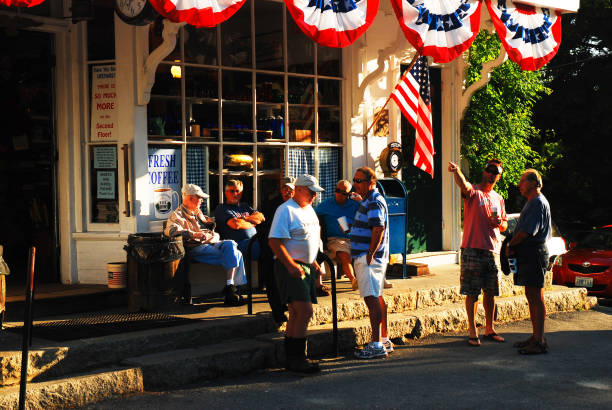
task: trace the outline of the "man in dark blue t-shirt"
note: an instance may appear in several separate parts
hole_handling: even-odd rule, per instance
[[[215,221],[220,235],[222,239],[231,239],[237,242],[238,247],[244,255],[249,239],[256,234],[256,227],[266,219],[262,213],[253,209],[250,205],[240,202],[243,190],[243,185],[241,180],[229,179],[225,186],[225,202],[218,205],[215,211]],[[259,248],[252,249],[252,258],[256,259],[259,252]]]
[[[548,261],[546,242],[551,233],[551,220],[549,203],[541,192],[542,180],[539,172],[533,169],[528,169],[523,174],[518,185],[522,196],[528,199],[522,210],[512,238],[506,249],[507,256],[517,258],[517,271],[514,276],[515,285],[525,287],[525,294],[528,302],[532,325],[533,335],[527,339],[514,344],[521,354],[539,354],[547,352],[548,346],[544,334],[544,326],[546,314],[543,292]]]

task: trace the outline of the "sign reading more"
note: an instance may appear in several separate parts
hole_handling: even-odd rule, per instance
[[[114,65],[103,65],[101,66],[92,66],[91,111],[91,141],[112,141],[117,139],[116,130],[116,121],[117,109],[116,105],[115,72],[116,69]]]

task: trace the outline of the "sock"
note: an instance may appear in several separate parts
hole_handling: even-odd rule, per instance
[[[227,287],[228,286],[232,285],[234,284],[234,280],[233,279],[230,279],[226,280]]]
[[[381,340],[382,343],[387,342],[391,341],[390,340],[389,337],[382,337]]]
[[[374,347],[378,348],[382,348],[384,347],[382,342],[373,342]]]

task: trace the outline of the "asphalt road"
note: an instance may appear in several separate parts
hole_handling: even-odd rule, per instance
[[[507,343],[484,342],[479,348],[467,346],[465,334],[438,335],[399,346],[389,358],[370,361],[359,361],[352,358],[324,359],[321,375],[304,377],[278,370],[266,370],[234,379],[222,379],[168,392],[151,392],[95,404],[88,409],[178,409],[341,408],[389,408],[532,409],[612,409],[612,308],[602,307],[592,311],[557,314],[547,319],[547,337],[550,348],[549,354],[522,357],[512,346],[513,342],[527,337],[531,331],[531,321],[526,321],[498,326],[497,331],[508,339]]]

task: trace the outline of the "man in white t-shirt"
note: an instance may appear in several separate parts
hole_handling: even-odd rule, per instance
[[[316,258],[320,248],[320,229],[318,217],[311,205],[319,192],[324,191],[315,177],[305,174],[296,178],[294,196],[278,207],[271,225],[269,236],[269,244],[275,256],[274,273],[278,286],[281,302],[288,304],[289,316],[286,328],[285,346],[286,356],[286,369],[303,373],[313,373],[320,370],[318,362],[306,359],[306,333],[309,321],[313,313],[312,303],[317,303],[316,292],[317,276],[321,273]]]

